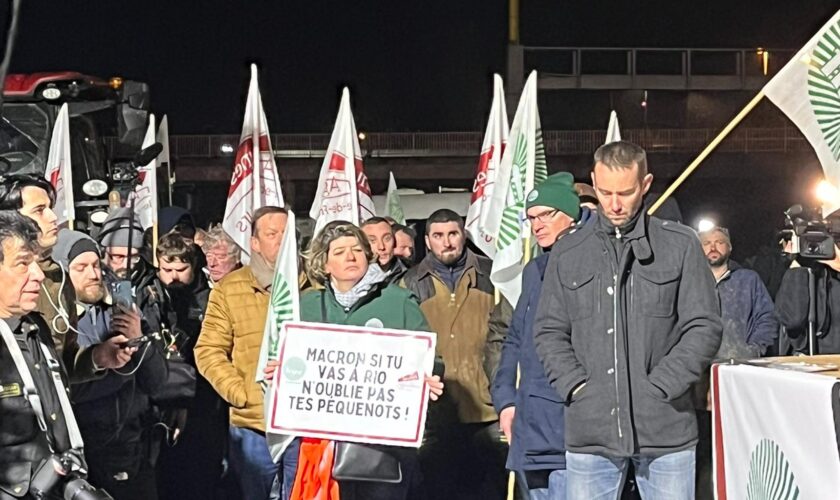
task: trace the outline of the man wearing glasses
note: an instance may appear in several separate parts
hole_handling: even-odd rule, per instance
[[[533,260],[524,268],[522,276],[522,293],[514,312],[504,339],[488,339],[488,343],[502,343],[500,360],[491,388],[493,404],[499,415],[499,426],[510,444],[506,468],[516,472],[520,482],[528,491],[528,497],[532,500],[565,499],[565,449],[563,424],[564,412],[563,399],[550,385],[534,346],[534,319],[551,248],[560,237],[591,220],[593,212],[581,207],[579,198],[573,186],[574,178],[570,173],[562,172],[551,176],[529,193],[526,199],[526,212],[534,239],[545,252]]]

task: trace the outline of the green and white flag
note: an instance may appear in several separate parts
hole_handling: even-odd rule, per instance
[[[607,144],[621,140],[621,137],[617,115],[617,113],[613,110],[611,112],[607,130],[605,144]]]
[[[822,166],[826,179],[837,188],[840,184],[840,11],[838,11],[818,32],[764,87],[763,93],[794,122],[813,147]],[[840,199],[833,207],[823,207],[829,213],[840,206]]]
[[[405,225],[406,223],[405,217],[396,183],[395,178],[391,171],[389,174],[389,183],[386,198],[386,215],[394,219],[398,224]]]
[[[264,379],[263,370],[269,360],[279,359],[279,350],[281,325],[286,321],[300,321],[300,310],[298,276],[298,253],[295,230],[295,217],[293,212],[289,211],[287,223],[276,262],[268,310],[256,374],[256,381],[261,383]]]
[[[517,303],[521,290],[521,274],[525,264],[525,244],[530,245],[530,226],[525,215],[525,201],[529,192],[547,177],[547,169],[537,101],[537,73],[533,70],[526,83],[510,131],[508,142],[501,160],[490,205],[494,209],[485,211],[482,225],[488,233],[494,236],[497,250],[493,262],[490,280],[513,306]]]

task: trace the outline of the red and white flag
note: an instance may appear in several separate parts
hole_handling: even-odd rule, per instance
[[[54,187],[56,193],[55,206],[58,226],[66,222],[71,224],[75,217],[69,130],[69,122],[68,107],[66,103],[61,106],[53,130],[45,172],[45,177]]]
[[[357,225],[376,214],[368,180],[364,170],[358,137],[350,105],[349,89],[344,88],[336,122],[322,166],[317,187],[315,199],[310,210],[310,217],[316,220],[316,233],[327,223],[334,220],[345,220]]]
[[[147,164],[138,166],[138,184],[133,192],[129,194],[129,201],[134,197],[135,203],[135,211],[144,230],[155,225],[158,220],[157,166],[158,162],[157,157]],[[148,128],[141,147],[143,149],[153,145],[156,141],[156,123],[154,114],[150,114]]]
[[[481,221],[487,219],[482,213],[491,209],[490,202],[495,184],[495,177],[509,136],[509,124],[507,114],[502,79],[497,73],[494,77],[494,91],[489,118],[484,137],[472,192],[471,200],[466,219],[465,229],[476,246],[489,257],[494,257],[496,250],[496,244],[493,236],[483,229]]]
[[[251,219],[254,211],[264,206],[274,206],[283,207],[285,204],[270,138],[266,116],[263,108],[259,89],[256,65],[251,65],[251,79],[247,98],[240,142],[235,157],[234,167],[222,224],[225,231],[242,249],[242,263],[248,263],[250,259]]]

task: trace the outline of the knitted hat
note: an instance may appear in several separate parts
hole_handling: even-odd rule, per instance
[[[129,227],[133,233],[131,236],[131,247],[137,249],[143,248],[143,230],[136,212],[132,221],[129,220],[130,209],[124,207],[112,211],[103,223],[99,236],[99,242],[104,247],[129,247]]]
[[[526,199],[526,210],[534,206],[546,206],[557,209],[576,221],[580,218],[580,200],[574,188],[574,177],[569,172],[562,172],[552,175],[534,188],[528,195]]]
[[[64,269],[68,269],[72,261],[78,256],[86,252],[93,252],[101,256],[98,244],[89,236],[82,232],[65,229],[61,229],[58,234],[57,241],[52,251],[52,259],[61,265]]]

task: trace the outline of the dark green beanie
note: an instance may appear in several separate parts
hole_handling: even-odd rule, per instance
[[[574,177],[569,172],[561,172],[552,175],[534,188],[528,195],[526,199],[526,210],[534,206],[546,206],[554,208],[562,212],[576,221],[580,218],[580,200],[574,188]]]

